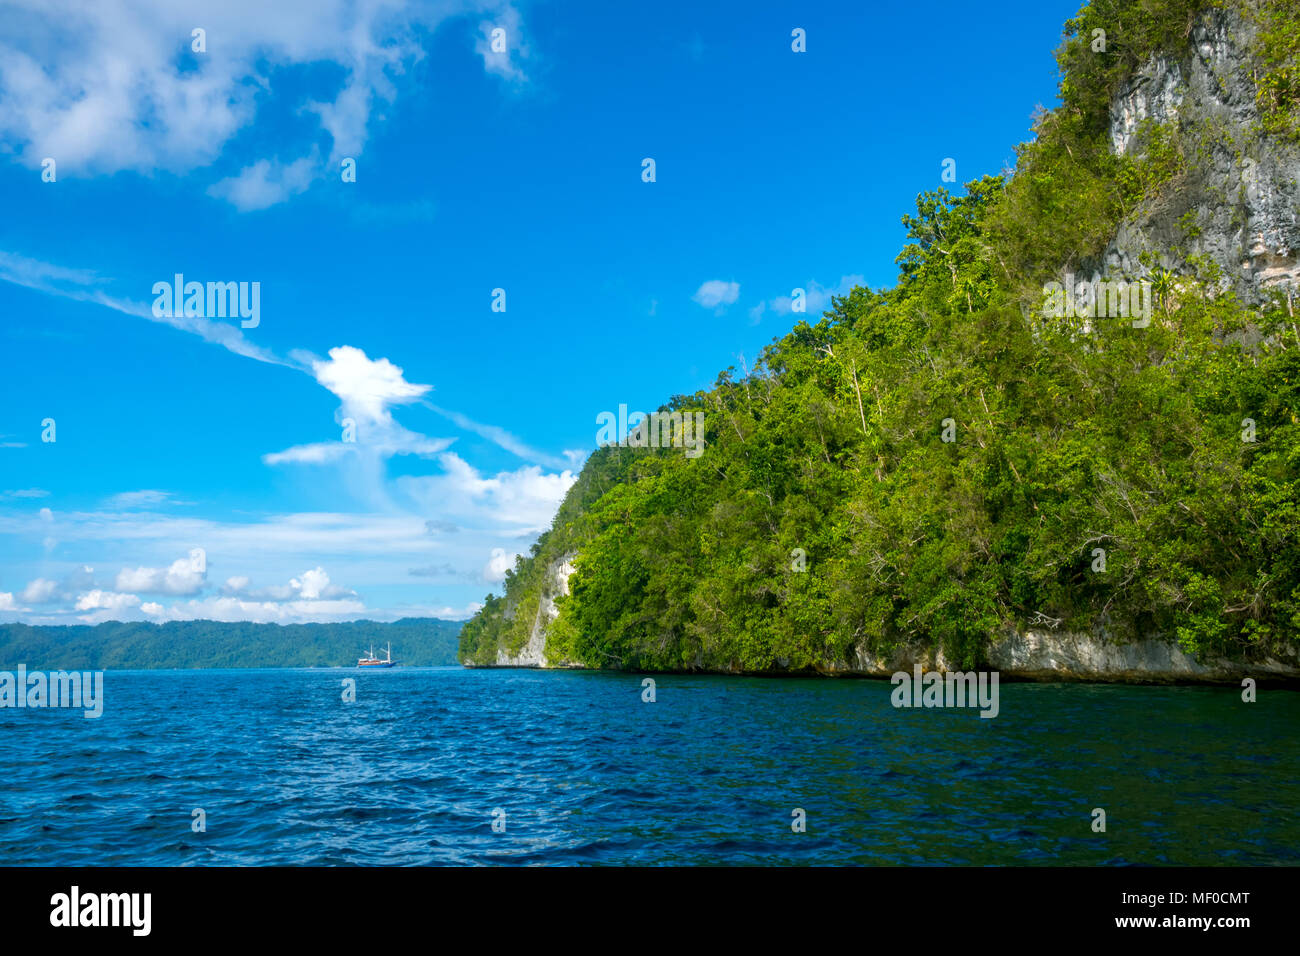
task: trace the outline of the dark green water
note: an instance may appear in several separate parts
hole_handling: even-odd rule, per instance
[[[0,792],[0,864],[477,864],[1300,864],[1300,692],[1264,689],[1250,705],[1232,688],[1003,684],[997,719],[980,719],[976,710],[894,709],[887,681],[660,676],[656,703],[643,703],[639,675],[398,668],[390,671],[320,670],[109,672],[104,717],[85,721],[79,712],[0,710],[0,754],[7,780]],[[340,680],[357,680],[357,702],[340,701]],[[1091,811],[1100,806],[1107,814],[1107,832],[1093,833]],[[191,832],[191,810],[206,810],[207,833]],[[807,832],[790,830],[795,807],[807,814]],[[496,809],[505,810],[506,832],[491,829]]]

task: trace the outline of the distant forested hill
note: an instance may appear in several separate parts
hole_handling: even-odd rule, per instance
[[[391,640],[393,657],[402,664],[424,666],[455,664],[458,638],[462,623],[429,618],[405,618],[392,623],[356,622],[287,625],[204,621],[171,622],[161,625],[145,622],[108,622],[95,626],[31,626],[23,624],[0,625],[0,669],[11,669],[20,663],[34,669],[108,669],[350,666],[374,644],[377,654]]]

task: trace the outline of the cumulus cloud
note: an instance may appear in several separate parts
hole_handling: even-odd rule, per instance
[[[328,360],[314,359],[310,366],[317,382],[337,396],[342,402],[338,417],[340,424],[351,420],[354,441],[337,441],[306,444],[263,456],[263,460],[270,465],[290,463],[309,464],[327,463],[364,450],[384,456],[399,454],[434,455],[449,447],[452,439],[433,439],[405,429],[392,416],[390,407],[418,402],[433,386],[406,382],[402,369],[385,358],[371,360],[363,350],[349,345],[330,349]]]
[[[518,552],[509,552],[501,548],[493,548],[490,557],[482,571],[483,580],[490,583],[498,583],[504,580],[506,572],[514,567]]]
[[[138,595],[96,589],[82,594],[77,600],[74,608],[78,611],[92,611],[96,610],[113,611],[120,611],[130,608],[138,607],[142,603]]]
[[[440,510],[447,514],[506,527],[512,534],[541,532],[549,525],[565,495],[578,477],[573,471],[546,472],[536,464],[486,477],[454,453],[448,452],[438,456],[443,474],[430,476],[403,476],[397,480],[398,487],[424,508]]]
[[[240,575],[229,577],[218,595],[200,596],[167,605],[157,601],[143,602],[135,595],[96,590],[81,595],[76,604],[76,611],[93,611],[93,622],[115,618],[126,619],[143,615],[156,621],[209,619],[213,620],[285,623],[354,620],[366,613],[366,606],[353,591],[333,585],[323,568],[318,566],[290,579],[289,584],[253,589],[248,576]]]
[[[287,585],[275,585],[263,588],[252,588],[248,576],[237,576],[229,578],[221,590],[222,596],[239,598],[258,602],[317,601],[356,596],[355,592],[331,584],[329,576],[322,567],[318,566],[290,579]]]
[[[51,605],[73,600],[75,596],[89,590],[95,586],[92,567],[83,565],[66,574],[61,581],[40,577],[31,580],[20,593],[20,600],[26,605]]]
[[[431,390],[431,386],[406,382],[402,369],[385,358],[370,360],[363,350],[348,345],[330,349],[328,361],[320,360],[313,363],[312,368],[317,381],[340,398],[347,409],[372,422],[391,418],[388,411],[389,406],[413,403]]]
[[[178,595],[189,595],[198,593],[206,583],[206,568],[204,563],[192,557],[175,560],[168,568],[138,567],[134,569],[123,569],[116,577],[115,590]]]
[[[10,592],[0,592],[0,612],[5,611],[17,611],[22,610],[15,601],[14,595]]]
[[[304,600],[319,600],[330,587],[329,578],[322,568],[318,567],[303,573],[299,578],[291,579],[290,585]]]
[[[714,279],[703,282],[692,298],[703,307],[720,311],[737,301],[740,291],[740,286],[738,282]]]

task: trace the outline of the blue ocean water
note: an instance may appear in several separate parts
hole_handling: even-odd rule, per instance
[[[658,676],[655,703],[642,702],[641,675],[399,667],[386,670],[109,671],[102,719],[86,720],[78,710],[0,710],[0,865],[855,864],[1300,864],[1300,692],[1266,689],[1249,705],[1234,688],[1002,684],[999,716],[982,720],[976,710],[894,709],[887,681]],[[1106,810],[1106,833],[1092,832],[1092,810]],[[356,702],[342,701],[343,678],[356,679]],[[806,813],[806,833],[791,830],[794,810]],[[192,832],[195,808],[206,813],[206,832]],[[504,811],[504,833],[491,826],[496,810]]]

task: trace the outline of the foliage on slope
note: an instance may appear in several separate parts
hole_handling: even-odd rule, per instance
[[[461,659],[490,664],[499,645],[517,650],[531,627],[547,565],[576,551],[576,571],[548,634],[547,657],[599,667],[751,670],[820,668],[851,660],[857,648],[883,652],[900,643],[937,643],[965,666],[977,662],[990,639],[1005,628],[1046,621],[1065,629],[1172,635],[1190,651],[1249,653],[1295,642],[1300,629],[1300,552],[1296,539],[1300,478],[1300,331],[1282,304],[1248,311],[1229,294],[1210,297],[1195,276],[1161,284],[1159,307],[1146,329],[1121,320],[1044,319],[1031,305],[1045,281],[1101,252],[1124,216],[1173,187],[1189,160],[1160,128],[1146,128],[1141,149],[1117,158],[1107,148],[1107,108],[1116,91],[1153,51],[1184,45],[1195,14],[1217,2],[1096,0],[1071,22],[1061,52],[1063,106],[1038,118],[1035,140],[1020,147],[1014,178],[984,177],[958,197],[941,190],[919,196],[892,290],[854,289],[817,322],[803,322],[770,346],[750,374],[722,373],[711,390],[674,399],[671,407],[704,409],[709,445],[697,460],[676,449],[603,448],[593,454],[556,520],[462,634]],[[1103,23],[1117,55],[1089,59],[1087,39]],[[1267,23],[1295,23],[1296,12],[1264,4]],[[1254,421],[1256,442],[1241,440],[1246,418]],[[1097,549],[1105,550],[1105,571],[1094,570]],[[957,440],[942,441],[948,418]]]

